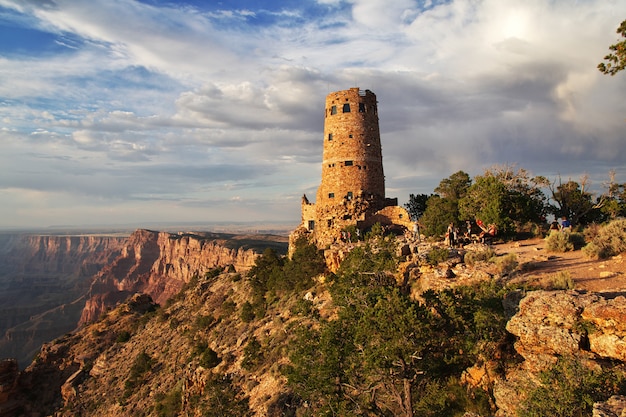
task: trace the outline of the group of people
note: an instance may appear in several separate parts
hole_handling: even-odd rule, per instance
[[[571,231],[572,226],[571,223],[566,216],[563,216],[559,221],[556,219],[551,223],[550,228],[550,232],[555,231]]]
[[[459,230],[452,221],[448,226],[447,231],[445,236],[447,244],[451,247],[455,247],[459,244],[468,244],[475,240],[477,240],[484,243],[497,235],[497,229],[496,225],[492,223],[485,227],[484,223],[477,218],[476,223],[481,230],[481,232],[477,235],[472,234],[472,223],[468,220],[466,223],[466,229],[462,237],[460,235]]]

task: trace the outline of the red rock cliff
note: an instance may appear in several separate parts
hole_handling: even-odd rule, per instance
[[[263,248],[277,243],[259,236],[242,236],[206,233],[190,234],[174,234],[144,230],[137,230],[129,238],[119,257],[101,271],[93,282],[88,299],[80,320],[81,324],[97,319],[102,312],[136,292],[148,293],[157,303],[162,303],[178,292],[184,283],[188,282],[196,275],[201,275],[214,268],[232,266],[239,272],[244,272],[253,266],[256,258]],[[282,246],[287,246],[283,241]]]

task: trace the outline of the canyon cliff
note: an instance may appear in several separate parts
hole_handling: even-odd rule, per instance
[[[42,343],[75,329],[85,302],[84,296],[89,288],[93,275],[119,255],[127,236],[119,235],[73,235],[0,234],[0,358],[11,357],[17,358],[21,364],[27,364],[39,349]]]
[[[128,239],[119,256],[95,276],[88,294],[88,298],[80,319],[80,324],[94,321],[101,314],[138,291],[147,294],[160,304],[179,292],[182,286],[196,276],[202,275],[208,271],[220,267],[228,267],[237,272],[244,272],[253,266],[256,258],[266,247],[274,247],[279,252],[286,252],[286,238],[268,235],[236,235],[209,233],[183,233],[175,234],[145,230],[137,230]]]
[[[235,235],[224,233],[172,233],[138,230],[129,235],[87,235],[83,236],[8,234],[0,234],[0,358],[15,357],[22,367],[28,364],[43,343],[76,329],[81,324],[92,321],[136,292],[145,292],[160,303],[179,291],[181,287],[193,277],[217,267],[229,267],[236,271],[244,271],[253,265],[255,257],[268,246],[284,253],[287,247],[286,238],[270,235]]]

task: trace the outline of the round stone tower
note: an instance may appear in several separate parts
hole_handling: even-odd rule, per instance
[[[382,154],[376,95],[371,90],[350,89],[331,93],[326,96],[324,127],[322,174],[321,183],[317,191],[315,203],[310,203],[305,194],[302,199],[302,223],[290,236],[290,252],[299,237],[305,236],[315,242],[319,248],[327,247],[333,243],[353,239],[347,236],[348,232],[366,232],[374,223],[379,223],[390,230],[394,228],[402,230],[412,230],[409,216],[405,209],[397,206],[397,199],[389,199],[385,197],[385,180],[383,171]]]
[[[316,204],[318,211],[325,207],[340,204],[343,199],[351,200],[360,194],[369,199],[374,198],[383,201],[385,197],[385,189],[376,95],[368,90],[363,91],[356,88],[331,93],[326,97],[322,173],[321,184],[317,191]]]

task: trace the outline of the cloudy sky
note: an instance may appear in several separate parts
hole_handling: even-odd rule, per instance
[[[107,224],[145,224],[152,222],[299,221],[302,193],[314,200],[321,173],[324,99],[329,92],[356,87],[373,90],[378,98],[387,195],[406,203],[409,193],[431,193],[440,180],[461,169],[475,176],[494,164],[514,164],[536,175],[577,179],[586,173],[598,188],[614,168],[619,182],[626,182],[626,72],[610,78],[595,68],[619,37],[615,31],[626,15],[624,0],[231,0],[216,1],[106,0],[0,0],[0,227]]]

